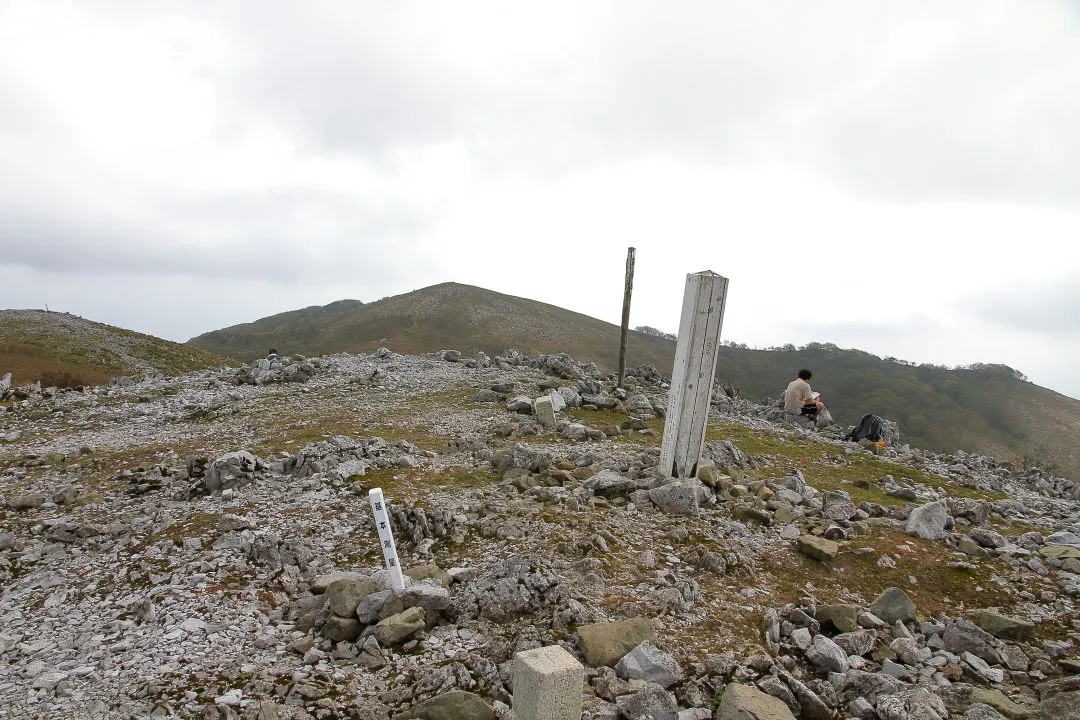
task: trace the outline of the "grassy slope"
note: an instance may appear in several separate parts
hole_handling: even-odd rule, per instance
[[[734,382],[746,398],[776,397],[801,366],[814,370],[813,387],[823,393],[837,422],[851,425],[868,410],[899,421],[905,439],[915,445],[939,450],[960,448],[993,454],[1009,460],[1041,459],[1068,475],[1080,466],[1080,452],[1067,438],[1080,436],[1080,402],[1019,379],[1009,367],[993,366],[969,370],[952,370],[931,366],[911,366],[854,350],[842,350],[826,344],[814,344],[788,352],[722,347],[718,357],[717,380]],[[343,351],[368,352],[384,345],[401,353],[423,353],[452,347],[469,355],[481,350],[493,355],[511,347],[528,354],[565,352],[608,369],[617,367],[619,332],[618,326],[547,304],[454,283],[447,283],[366,304],[348,301],[291,312],[201,335],[188,342],[193,345],[242,360],[263,356],[271,345],[284,352],[314,354]],[[675,343],[632,331],[628,345],[628,366],[649,362],[670,373]]]
[[[0,313],[0,374],[12,372],[14,385],[30,384],[44,377],[48,379],[66,375],[76,384],[99,384],[112,377],[154,369],[168,376],[197,369],[235,364],[232,360],[194,347],[56,312],[7,310]]]

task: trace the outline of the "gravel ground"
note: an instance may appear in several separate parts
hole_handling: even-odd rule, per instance
[[[125,379],[83,392],[27,391],[0,415],[0,492],[6,501],[0,539],[0,718],[250,717],[255,718],[381,718],[453,689],[475,691],[504,716],[510,700],[510,661],[517,650],[558,643],[580,655],[575,626],[641,617],[650,620],[658,643],[688,670],[675,696],[686,710],[702,706],[726,681],[776,676],[781,670],[753,671],[747,659],[770,651],[761,621],[791,582],[766,570],[770,559],[803,564],[792,542],[800,533],[825,533],[820,495],[810,488],[792,521],[774,523],[776,508],[765,503],[781,485],[750,479],[770,463],[769,457],[730,455],[719,442],[706,450],[719,472],[746,472],[746,482],[729,476],[702,492],[693,515],[660,513],[648,499],[658,453],[653,412],[636,412],[642,427],[602,432],[613,414],[597,412],[584,440],[564,420],[555,432],[540,426],[535,415],[508,412],[505,403],[476,403],[476,392],[509,381],[527,399],[579,384],[524,363],[376,353],[291,361],[307,375],[304,382],[280,382],[289,368],[269,369],[251,384],[236,384],[236,369],[196,372],[173,378]],[[427,626],[398,643],[376,644],[370,627],[356,640],[333,642],[313,612],[328,574],[347,572],[386,583],[366,493],[377,484],[387,492],[404,567],[448,570],[449,605],[428,609]],[[965,487],[1004,489],[1020,506],[1010,517],[1055,530],[1079,529],[1072,485],[1050,476],[1005,474],[991,459],[889,448],[888,458]],[[992,553],[1007,584],[1019,582],[1016,607],[1044,622],[1075,618],[1071,573]],[[714,407],[715,420],[870,455],[834,433],[778,427],[764,408],[729,402]],[[625,404],[641,396],[655,409],[667,402],[663,383],[629,381],[629,397],[615,398],[609,382],[598,395]],[[588,484],[601,471],[610,471],[646,494],[605,495]],[[904,524],[885,517],[858,527],[855,512],[838,526],[844,538]],[[1032,646],[1029,655],[1047,660],[1028,684],[1062,673],[1052,652]],[[229,466],[218,457],[248,451],[252,463]],[[547,460],[531,472],[514,447]],[[919,504],[949,494],[920,486]],[[498,594],[506,577],[516,584],[517,599]],[[590,702],[599,703],[596,670],[590,670]],[[215,492],[206,492],[216,467],[225,481]],[[817,577],[797,582],[805,601]],[[745,507],[765,513],[763,523],[749,521]],[[951,558],[956,532],[939,545]],[[717,656],[740,659],[717,671]],[[587,386],[591,368],[573,365]]]

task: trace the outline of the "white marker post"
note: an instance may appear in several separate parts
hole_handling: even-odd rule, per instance
[[[660,457],[660,468],[665,477],[695,478],[705,438],[720,334],[726,301],[728,279],[710,271],[687,275],[685,291]]]
[[[381,488],[374,488],[369,491],[369,499],[373,512],[380,541],[392,588],[395,595],[400,595],[404,590],[404,581],[389,520],[383,493]]]

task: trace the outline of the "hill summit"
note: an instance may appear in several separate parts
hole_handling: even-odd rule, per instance
[[[469,355],[482,351],[492,356],[510,347],[527,354],[566,352],[575,357],[586,358],[609,370],[617,366],[620,327],[610,323],[545,303],[457,283],[448,282],[366,304],[352,299],[283,313],[204,334],[190,340],[189,344],[245,362],[263,356],[269,347],[311,355],[340,352],[365,353],[386,345],[398,352],[417,354],[452,348]],[[674,343],[664,338],[634,332],[629,341],[629,354],[669,372],[674,352]]]

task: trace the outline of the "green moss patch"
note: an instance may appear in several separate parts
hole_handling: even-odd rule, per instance
[[[392,503],[397,495],[399,502],[424,500],[427,493],[445,491],[458,491],[486,487],[497,483],[501,480],[490,470],[483,468],[467,468],[451,467],[434,469],[424,468],[384,468],[370,471],[366,474],[355,478],[366,489],[380,487]]]
[[[147,544],[152,544],[162,539],[172,540],[178,546],[182,544],[185,538],[194,537],[202,539],[204,544],[208,544],[208,539],[217,535],[220,522],[222,515],[215,513],[196,513],[184,519],[171,524],[159,532],[147,538]]]
[[[821,603],[855,603],[866,606],[888,587],[895,586],[904,590],[916,604],[920,613],[928,617],[944,613],[955,615],[974,608],[993,607],[1009,608],[1014,602],[1007,583],[999,579],[1010,576],[1011,570],[999,562],[982,561],[972,569],[952,568],[948,563],[971,560],[962,554],[953,552],[941,544],[912,537],[897,529],[873,525],[873,533],[844,544],[841,554],[832,563],[823,563],[806,557],[794,551],[767,555],[761,559],[762,570],[775,590],[774,602],[796,602],[809,593]],[[892,563],[878,562],[887,554]]]
[[[1051,532],[1052,528],[1042,526],[1027,522],[1004,518],[998,515],[991,515],[987,520],[994,530],[1005,536],[1018,536],[1028,532],[1034,531],[1045,535]]]

